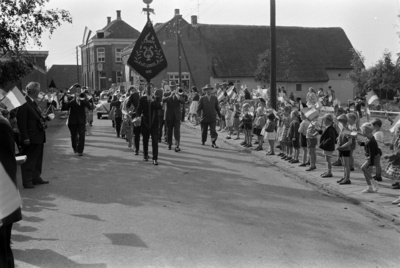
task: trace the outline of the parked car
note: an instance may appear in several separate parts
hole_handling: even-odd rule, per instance
[[[97,104],[95,110],[98,119],[102,119],[104,117],[108,117],[110,110],[110,103],[108,95],[108,91],[104,91],[100,93],[100,96]]]

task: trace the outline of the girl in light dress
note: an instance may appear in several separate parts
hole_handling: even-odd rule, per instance
[[[391,147],[393,150],[392,154],[384,155],[383,158],[389,161],[389,165],[387,167],[385,171],[388,175],[393,177],[397,179],[400,179],[400,124],[398,124],[395,129],[395,133]],[[391,203],[393,204],[397,204],[400,208],[400,197],[398,198]],[[386,145],[390,145],[391,144],[386,144]]]

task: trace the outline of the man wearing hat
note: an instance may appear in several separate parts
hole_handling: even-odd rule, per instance
[[[81,85],[76,83],[77,84],[75,84],[69,88],[68,93],[69,94],[80,94],[81,92]]]
[[[217,114],[220,119],[221,117],[220,109],[217,97],[212,95],[213,87],[209,84],[202,88],[206,92],[205,96],[201,97],[197,111],[199,115],[202,111],[201,121],[200,119],[201,124],[202,138],[202,145],[204,145],[207,139],[208,128],[210,128],[212,145],[213,148],[218,148],[216,142],[218,135],[216,131],[216,124]]]
[[[180,151],[180,127],[182,115],[181,105],[185,104],[182,95],[183,95],[183,91],[180,87],[177,91],[173,91],[171,95],[163,98],[162,102],[165,103],[165,111],[164,118],[166,122],[167,126],[168,140],[168,150],[171,150],[172,144],[172,133],[174,133],[175,140],[177,144],[175,151],[178,152]]]

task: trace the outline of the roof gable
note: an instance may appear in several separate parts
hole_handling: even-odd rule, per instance
[[[73,84],[78,82],[77,75],[77,66],[75,65],[52,65],[50,69],[48,70],[47,75],[47,83],[46,87],[50,84],[51,80],[53,80],[58,89],[63,89],[68,88]],[[80,65],[78,66],[79,70],[79,74],[83,73],[82,72],[82,69]]]
[[[100,39],[137,39],[141,33],[122,20],[117,19],[111,22],[100,31],[105,31],[109,34],[104,36],[106,37]],[[96,35],[91,39],[99,39]]]

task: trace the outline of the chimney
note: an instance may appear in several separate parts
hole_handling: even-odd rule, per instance
[[[121,11],[119,10],[117,10],[117,20],[121,20]]]
[[[197,23],[197,19],[198,19],[196,15],[192,15],[191,18],[191,24],[193,25],[197,25],[198,21]]]
[[[180,14],[180,10],[179,9],[175,9],[175,16],[179,15]]]
[[[111,23],[111,17],[107,17],[107,25]]]

